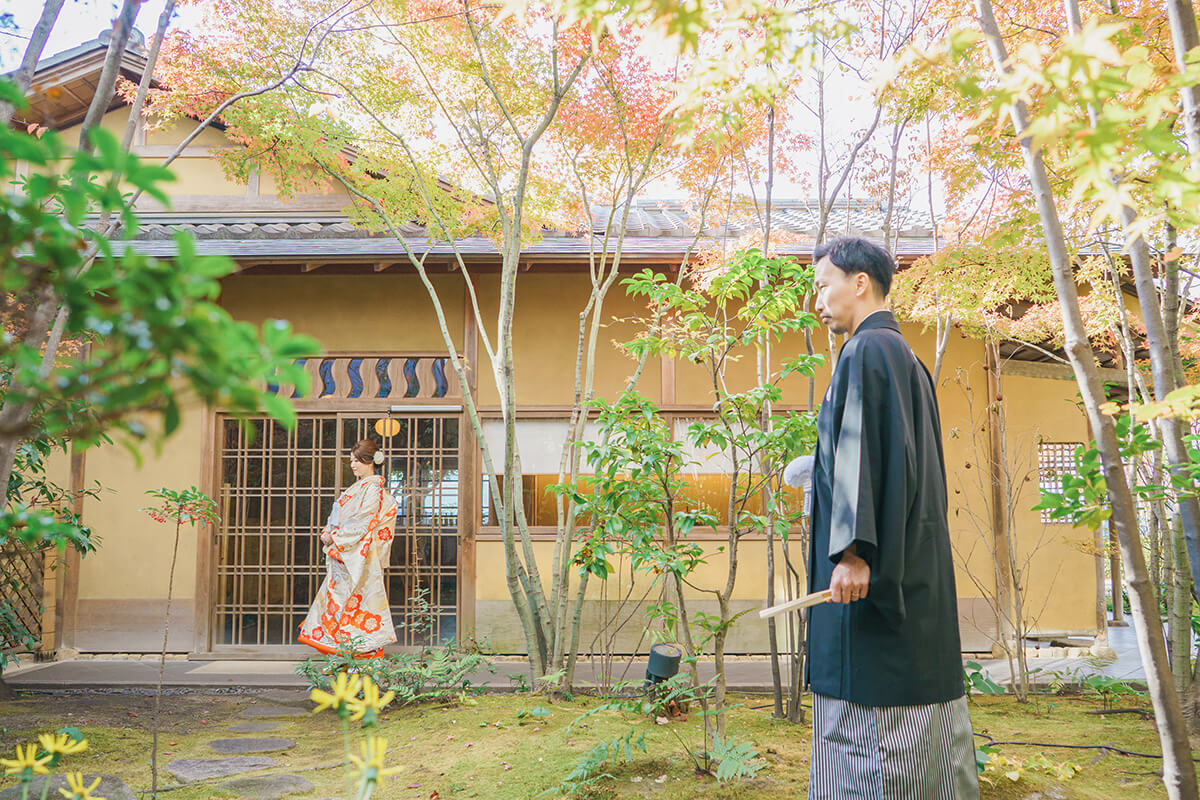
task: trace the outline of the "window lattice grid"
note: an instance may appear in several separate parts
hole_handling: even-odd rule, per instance
[[[325,567],[318,536],[338,495],[355,480],[349,468],[349,449],[360,439],[374,436],[375,416],[325,414],[300,416],[293,432],[267,418],[254,418],[244,425],[234,420],[223,420],[221,430],[221,525],[217,534],[217,592],[214,608],[214,643],[218,645],[293,645],[298,629],[324,577]],[[399,504],[396,529],[385,579],[400,646],[416,646],[457,636],[458,575],[458,419],[441,417],[399,418],[400,431],[384,443],[385,462],[379,469]],[[433,624],[428,636],[403,624],[413,609],[412,597],[426,596]]]
[[[1051,492],[1062,492],[1063,486],[1062,475],[1067,474],[1076,475],[1075,453],[1080,444],[1076,442],[1058,443],[1041,442],[1038,446],[1039,476],[1039,488]],[[1041,520],[1042,524],[1069,524],[1071,520],[1064,518],[1053,518],[1048,510],[1041,510]]]
[[[0,605],[5,613],[10,614],[15,625],[0,626],[0,651],[26,651],[25,633],[35,638],[40,638],[43,608],[43,551],[24,546],[19,540],[6,542],[0,549]]]

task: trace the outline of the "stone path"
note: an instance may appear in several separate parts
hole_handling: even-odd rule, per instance
[[[313,791],[314,786],[306,779],[294,774],[254,775],[245,774],[276,766],[278,762],[267,756],[245,755],[233,755],[284,751],[295,747],[295,742],[284,738],[239,737],[212,740],[207,743],[211,749],[229,757],[194,759],[177,759],[167,764],[167,769],[182,783],[237,776],[232,780],[217,784],[215,788],[236,793],[240,797],[250,800],[274,800],[296,794],[305,794]],[[260,704],[255,703],[243,710],[242,717],[264,717],[271,718],[300,716],[306,712],[296,707],[268,703]],[[240,722],[228,727],[231,732],[264,732],[278,727],[279,723],[266,721]],[[283,691],[275,691],[269,699],[279,703],[295,702],[299,698]],[[128,800],[135,800],[130,793]]]
[[[261,700],[283,706],[291,706],[300,708],[306,711],[310,711],[314,705],[310,698],[310,692],[306,689],[289,689],[277,688],[262,692],[258,696]]]
[[[214,751],[223,754],[246,754],[272,752],[290,749],[295,746],[295,742],[282,738],[244,738],[219,739],[207,743]]]
[[[174,759],[167,764],[167,769],[180,783],[187,783],[231,776],[276,766],[278,762],[271,758],[263,756],[244,756],[240,757],[189,759]]]
[[[239,733],[261,733],[274,731],[280,727],[281,723],[268,721],[249,721],[233,724],[227,728],[230,732]]]
[[[306,716],[308,712],[301,708],[277,705],[268,703],[255,703],[242,710],[240,717],[254,719],[265,719]]]
[[[314,787],[309,781],[296,775],[283,774],[242,778],[220,784],[219,789],[236,792],[239,796],[253,800],[275,800],[289,795],[312,792]]]

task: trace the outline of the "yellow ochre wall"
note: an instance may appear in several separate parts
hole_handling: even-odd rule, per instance
[[[258,210],[276,210],[282,213],[302,211],[298,205],[292,209],[278,201],[276,184],[270,175],[262,175],[256,185],[247,185],[226,176],[213,151],[234,146],[221,131],[209,128],[199,134],[175,159],[169,167],[176,178],[162,187],[179,204],[184,201],[207,198],[234,203],[229,205],[211,205],[204,210],[219,212],[249,211]],[[134,138],[132,152],[149,163],[160,163],[193,131],[193,122],[173,124],[162,130],[152,130]],[[349,200],[343,188],[320,178],[314,173],[312,182],[300,188],[300,198],[327,196],[336,199]],[[128,118],[128,109],[120,108],[106,113],[100,125],[119,139],[123,138]],[[78,142],[81,126],[77,125],[60,131],[65,142]],[[157,201],[143,196],[137,206],[143,210],[160,211]],[[322,207],[323,211],[336,212],[339,206],[336,201]]]
[[[145,492],[163,487],[177,490],[200,484],[201,453],[208,444],[202,442],[202,410],[193,406],[182,414],[180,427],[159,454],[143,447],[140,464],[126,448],[115,445],[86,450],[86,485],[101,484],[98,497],[85,499],[82,515],[99,540],[98,548],[80,560],[75,648],[87,652],[155,651],[160,648],[175,530],[171,525],[153,521],[142,509],[158,503]],[[196,531],[187,527],[181,531],[174,582],[169,647],[173,651],[192,650],[194,599],[196,580]]]
[[[104,542],[98,552],[84,560],[80,582],[80,650],[104,650],[120,617],[111,601],[143,610],[125,619],[143,619],[161,612],[169,554],[169,534],[138,511],[147,501],[143,491],[153,487],[200,485],[201,453],[213,443],[200,441],[200,412],[192,412],[161,458],[152,458],[138,471],[125,451],[112,448],[90,451],[86,471],[113,491],[88,504],[85,512]],[[380,275],[232,276],[224,282],[223,304],[237,317],[257,324],[270,317],[289,318],[301,332],[316,336],[328,352],[439,351],[442,347],[428,298],[415,276],[385,273]],[[951,531],[958,563],[957,582],[965,617],[981,621],[975,635],[964,625],[965,647],[993,629],[986,598],[994,593],[988,543],[980,537],[989,514],[973,484],[986,457],[986,429],[973,442],[969,430],[983,426],[982,406],[986,390],[982,345],[975,340],[951,338],[938,387],[951,495]],[[526,407],[569,403],[578,305],[586,295],[585,276],[524,274],[519,278],[515,339],[519,403]],[[1030,624],[1044,630],[1090,630],[1093,624],[1094,561],[1067,542],[1060,526],[1050,526],[1031,571]],[[1005,379],[1012,454],[1035,452],[1038,432],[1081,439],[1086,426],[1071,402],[1073,382],[1013,376]],[[484,534],[477,544],[476,636],[505,652],[524,648],[504,577],[502,544]],[[622,385],[633,364],[613,343],[631,338],[632,324],[612,321],[601,333],[597,393],[611,398]],[[764,542],[743,539],[734,610],[762,605],[766,578]],[[181,549],[176,584],[179,613],[173,649],[189,649],[192,633],[190,600],[195,582],[195,535],[188,535]],[[763,651],[766,629],[749,614],[736,624],[729,641],[729,652]],[[463,290],[457,275],[437,278],[451,329],[460,337],[463,326]],[[696,580],[714,589],[724,583],[724,557],[714,549],[725,542],[710,532],[703,543],[711,558]],[[1044,530],[1033,511],[1020,513],[1017,539],[1023,548],[1031,549]],[[699,406],[711,403],[700,381],[678,381],[676,403]],[[903,330],[921,359],[933,363],[933,335],[906,323]],[[660,397],[659,364],[652,360],[639,387],[654,400]],[[605,315],[626,318],[639,310],[618,291]],[[479,382],[480,405],[495,404],[495,388],[484,365]],[[807,382],[795,380],[784,396],[787,403],[806,403]],[[594,620],[599,612],[599,582],[592,582],[588,612]],[[482,280],[481,302],[494,308],[494,282]],[[547,575],[553,543],[538,542],[537,550]],[[1022,499],[1026,506],[1036,503],[1036,469]],[[779,359],[803,341],[786,340],[774,350]],[[711,600],[697,596],[694,607],[714,612]],[[116,638],[129,650],[139,638],[129,633]],[[818,376],[817,397],[823,395],[829,367]],[[973,417],[963,382],[975,393]],[[129,565],[136,565],[138,581],[129,581]]]
[[[386,273],[375,275],[336,276],[318,274],[271,276],[234,275],[224,280],[221,303],[235,318],[259,325],[270,318],[291,320],[295,331],[318,338],[325,352],[446,352],[446,345],[438,327],[432,303],[425,289],[415,276]],[[460,351],[464,327],[464,287],[457,277],[435,276],[431,278],[443,304],[447,327]]]
[[[1060,443],[1087,443],[1090,438],[1085,416],[1076,404],[1078,390],[1074,380],[1050,380],[1002,373],[1001,390],[1006,401],[1009,449],[1008,462],[1019,494],[1014,502],[1019,564],[1028,575],[1028,591],[1024,606],[1024,620],[1031,629],[1052,633],[1096,630],[1096,586],[1095,557],[1084,553],[1081,547],[1090,536],[1086,529],[1060,523],[1042,524],[1039,512],[1030,509],[1038,500],[1037,441]]]

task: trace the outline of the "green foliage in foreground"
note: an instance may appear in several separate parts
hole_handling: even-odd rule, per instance
[[[144,440],[159,441],[179,428],[183,404],[202,401],[235,414],[267,413],[287,423],[295,418],[288,391],[272,391],[270,386],[307,389],[308,377],[293,361],[319,351],[316,341],[294,334],[286,321],[268,320],[260,328],[235,320],[217,304],[221,279],[235,270],[229,259],[197,256],[192,238],[176,237],[177,256],[167,262],[140,254],[129,241],[138,228],[128,192],[132,190],[168,203],[164,185],[175,178],[167,169],[139,161],[103,128],[91,131],[92,152],[70,148],[54,130],[39,136],[3,127],[0,136],[0,272],[0,314],[4,327],[0,340],[0,438],[7,443],[40,440],[98,444],[111,435],[133,448]],[[72,521],[9,494],[6,512],[0,518],[0,544],[14,538],[28,546],[77,544],[78,530]],[[59,309],[66,309],[62,343],[48,369],[42,365],[49,326]],[[0,99],[21,106],[24,100],[11,82],[0,80]],[[122,221],[121,238],[110,242],[104,223],[109,219]]]

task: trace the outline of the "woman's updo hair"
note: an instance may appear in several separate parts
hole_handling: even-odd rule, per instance
[[[379,448],[373,439],[362,439],[351,449],[351,456],[356,460],[362,463],[369,464],[376,464],[375,455]]]

